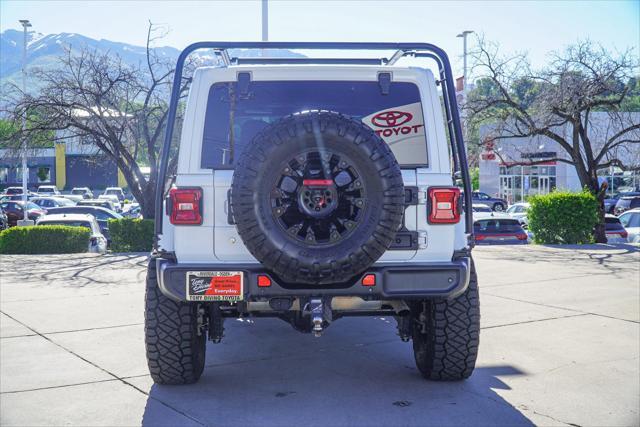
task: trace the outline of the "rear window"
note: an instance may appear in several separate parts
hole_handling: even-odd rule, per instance
[[[201,161],[201,168],[232,168],[244,149],[257,133],[270,124],[289,114],[311,110],[329,110],[341,113],[362,121],[382,137],[390,146],[400,164],[410,166],[427,166],[426,136],[419,90],[413,83],[392,82],[388,94],[383,95],[378,82],[346,81],[256,81],[250,82],[247,94],[239,95],[237,82],[216,83],[210,88],[205,119]]]
[[[39,225],[59,225],[66,226],[83,227],[91,229],[91,225],[89,222],[83,221],[47,221],[43,222],[40,222]]]
[[[617,230],[622,228],[622,225],[619,219],[614,217],[605,217],[605,230]]]
[[[520,224],[517,220],[511,219],[490,219],[486,220],[482,220],[474,222],[474,231],[478,232],[487,233],[496,232],[494,233],[511,232],[516,232],[521,230]]]

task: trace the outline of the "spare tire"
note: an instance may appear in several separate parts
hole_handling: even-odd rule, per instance
[[[288,116],[262,130],[248,145],[237,162],[232,183],[231,200],[232,211],[240,237],[252,255],[279,278],[287,283],[320,285],[345,282],[363,272],[389,248],[401,224],[404,207],[404,190],[400,167],[388,145],[362,122],[334,112],[312,111]]]

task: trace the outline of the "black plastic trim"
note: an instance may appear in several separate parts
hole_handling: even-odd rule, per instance
[[[374,266],[347,283],[327,286],[298,285],[294,286],[278,282],[277,277],[268,271],[260,264],[182,264],[157,257],[157,268],[160,288],[164,295],[177,301],[185,301],[186,285],[186,272],[191,271],[240,271],[244,272],[245,300],[266,300],[277,297],[330,296],[358,296],[368,299],[403,299],[448,298],[454,297],[465,291],[469,283],[470,271],[470,257],[461,257],[450,262],[428,263],[397,263]],[[273,284],[267,288],[257,286],[257,275],[269,275]],[[360,281],[366,274],[374,274],[376,278],[376,286],[362,286]]]

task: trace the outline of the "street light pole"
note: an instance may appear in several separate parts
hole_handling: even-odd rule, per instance
[[[268,41],[268,0],[262,0],[262,35],[261,40],[264,42]]]
[[[27,203],[28,181],[27,154],[26,120],[26,111],[25,111],[22,118],[22,130],[23,134],[22,149],[22,185],[23,217],[23,221],[19,221],[17,225],[32,225],[32,221],[29,220],[28,216]],[[26,96],[26,60],[28,28],[32,26],[29,20],[20,20],[21,25],[23,26],[24,36],[23,52],[22,71],[22,86],[23,96]]]
[[[467,94],[466,93],[467,81],[467,36],[475,32],[471,30],[466,30],[456,36],[463,38],[463,85],[464,83],[463,89],[463,93]]]

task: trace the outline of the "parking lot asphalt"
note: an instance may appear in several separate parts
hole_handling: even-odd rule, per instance
[[[206,368],[200,383],[188,386],[155,386],[148,376],[143,346],[143,307],[145,260],[144,255],[3,256],[0,261],[0,425],[274,425],[385,425],[639,425],[640,393],[640,247],[628,245],[602,246],[580,248],[529,246],[480,247],[474,251],[481,290],[482,331],[479,358],[475,374],[463,383],[434,383],[423,380],[414,365],[411,344],[399,341],[392,318],[350,318],[337,320],[321,338],[300,334],[279,319],[227,320],[225,338],[221,344],[208,343]]]

